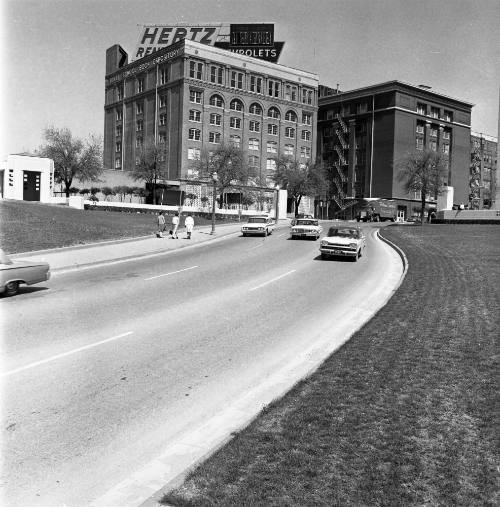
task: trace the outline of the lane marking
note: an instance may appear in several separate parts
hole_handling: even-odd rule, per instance
[[[154,276],[152,277],[146,278],[143,280],[150,280],[166,276],[170,276],[170,275],[179,273],[197,268],[200,266],[191,266],[193,267],[186,268],[172,272],[167,273],[159,275]]]
[[[296,269],[292,270],[279,276],[267,281],[257,286],[250,289],[249,290],[249,291],[253,291],[263,287],[278,280],[295,272],[297,270],[294,270]]]
[[[255,249],[263,246],[264,244],[265,243],[261,243],[257,245],[248,249],[249,250]]]
[[[133,334],[134,332],[130,331],[107,339],[74,349],[70,351],[53,356],[46,359],[34,362],[22,367],[17,368],[0,374],[0,376],[4,377],[12,375],[35,367],[44,364],[54,361],[58,359],[72,355],[82,351],[90,349],[109,342],[114,341]]]

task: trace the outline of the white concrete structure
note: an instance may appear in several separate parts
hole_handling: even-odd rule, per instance
[[[443,188],[443,192],[438,196],[437,205],[437,211],[444,210],[451,210],[453,206],[454,191],[453,187],[448,186]]]
[[[54,186],[54,164],[52,159],[21,154],[19,155],[8,155],[6,160],[2,161],[0,167],[1,184],[0,191],[2,198],[21,200],[38,201],[45,203],[53,203],[52,199]]]

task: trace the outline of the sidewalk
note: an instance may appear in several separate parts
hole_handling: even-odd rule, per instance
[[[163,238],[157,238],[152,232],[151,236],[110,241],[46,250],[14,254],[9,256],[14,259],[49,262],[51,273],[89,268],[90,266],[115,262],[121,262],[137,258],[164,254],[171,251],[200,244],[209,241],[214,241],[240,234],[242,222],[226,224],[216,224],[215,235],[211,235],[211,225],[195,227],[190,240],[188,240],[184,227],[179,230],[179,239],[171,239],[167,236]],[[289,225],[289,220],[281,220],[277,228],[281,229]]]

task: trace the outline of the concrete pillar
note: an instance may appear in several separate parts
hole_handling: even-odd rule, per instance
[[[454,188],[450,186],[445,186],[443,192],[438,196],[437,203],[437,211],[446,210],[451,210],[453,205]]]

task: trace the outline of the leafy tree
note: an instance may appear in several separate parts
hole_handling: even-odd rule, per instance
[[[201,200],[202,206],[205,207],[209,204],[207,203],[211,200],[206,196],[202,196],[200,200]]]
[[[125,194],[130,196],[129,198],[129,202],[133,201],[132,200],[132,196],[133,196],[135,192],[135,187],[125,186],[126,192],[125,190]]]
[[[293,199],[295,214],[297,216],[300,203],[303,196],[313,196],[323,192],[327,186],[326,174],[323,166],[319,163],[301,163],[286,156],[281,155],[275,158],[276,166],[275,170],[270,177],[282,188],[287,190],[289,196]]]
[[[148,194],[147,190],[141,187],[133,187],[133,195],[137,196],[140,200],[142,203],[144,200],[144,199]]]
[[[58,129],[54,127],[49,127],[43,130],[43,134],[46,144],[39,149],[39,155],[50,158],[54,161],[55,182],[64,184],[66,196],[69,197],[72,187],[72,183],[75,178],[83,182],[87,181],[94,182],[98,181],[103,169],[102,160],[102,139],[95,136],[90,136],[86,141],[76,138],[74,138],[70,130],[66,128]]]
[[[106,186],[104,187],[103,187],[101,191],[105,197],[105,200],[108,200],[108,197],[112,195],[115,195],[115,191],[110,187]]]
[[[87,195],[90,193],[90,189],[86,188],[84,188],[79,191],[80,195],[86,196]]]
[[[102,190],[98,187],[91,187],[90,189],[90,193],[93,197],[94,196]]]
[[[197,198],[197,195],[193,193],[187,193],[185,196],[185,200],[187,200],[189,204],[189,205],[193,205],[193,204]]]
[[[404,189],[407,193],[421,192],[421,224],[424,225],[425,202],[427,197],[431,195],[436,198],[442,191],[444,182],[446,182],[448,175],[447,171],[446,158],[439,153],[429,149],[424,150],[416,150],[407,154],[394,164],[398,174],[396,178],[403,183]]]
[[[149,140],[138,149],[137,155],[138,161],[131,173],[132,178],[137,181],[144,181],[152,186],[153,204],[157,204],[157,196],[156,187],[161,181],[167,179],[168,175],[167,168],[168,152],[165,146]]]
[[[119,196],[120,202],[123,202],[125,198],[125,196],[128,191],[128,187],[123,185],[121,185],[113,187],[113,192],[117,195]]]
[[[219,203],[223,204],[224,198],[225,190],[233,184],[241,183],[245,185],[253,174],[253,170],[246,164],[243,150],[235,146],[220,144],[212,152],[205,148],[201,151],[200,158],[194,161],[192,165],[199,178],[206,179],[212,183],[212,175],[217,172],[217,181],[216,186],[220,196]]]
[[[79,193],[79,188],[77,187],[71,187],[69,190],[72,195]]]

